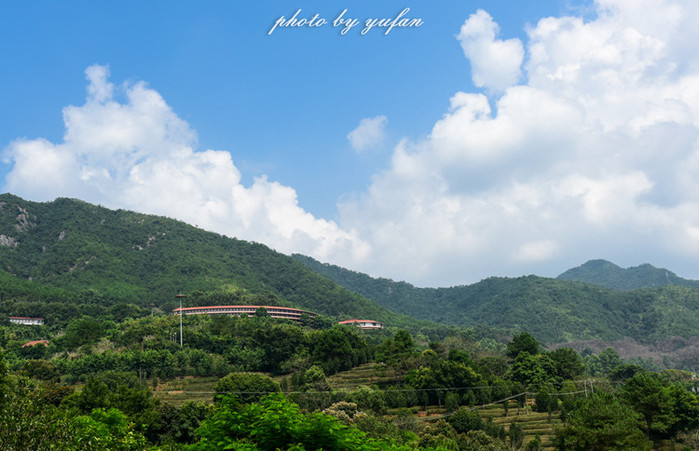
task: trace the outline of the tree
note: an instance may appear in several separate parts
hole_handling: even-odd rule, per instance
[[[539,344],[535,338],[526,332],[522,332],[522,333],[513,337],[512,341],[507,344],[506,353],[511,359],[515,359],[522,352],[526,352],[531,355],[535,355],[539,353]]]
[[[542,385],[559,382],[556,369],[552,360],[546,355],[532,355],[525,351],[521,351],[517,356],[510,370],[510,379],[517,382],[527,385]]]
[[[563,379],[573,379],[583,374],[585,370],[584,364],[580,355],[571,348],[561,347],[547,354],[554,363],[558,374]]]
[[[231,373],[220,379],[215,387],[216,395],[213,399],[217,402],[221,400],[226,394],[233,394],[243,403],[249,403],[258,401],[271,393],[280,392],[281,388],[279,384],[268,376],[262,374],[252,373]]]
[[[474,430],[482,430],[484,425],[483,421],[479,414],[468,408],[462,407],[455,412],[454,414],[447,418],[447,422],[452,426],[457,433],[465,433]]]
[[[602,373],[606,375],[610,373],[610,371],[622,363],[622,361],[619,355],[615,349],[608,347],[601,351],[597,356],[601,367]]]
[[[671,407],[671,400],[669,394],[655,373],[644,372],[639,373],[627,380],[620,392],[622,398],[638,412],[643,416],[646,424],[646,432],[649,439],[651,434],[651,429],[660,432],[666,432],[675,420],[671,416],[672,412]]]
[[[524,433],[522,427],[517,422],[511,423],[509,428],[508,435],[512,449],[517,450],[521,448],[524,438]]]
[[[573,410],[567,414],[565,426],[555,429],[555,436],[554,440],[556,448],[560,450],[578,450],[582,451],[593,450],[648,450],[652,449],[652,443],[646,439],[643,433],[639,428],[642,418],[637,412],[631,411],[617,400],[613,395],[602,392],[597,392],[588,398],[583,398]]]
[[[699,425],[699,398],[680,384],[674,383],[666,388],[670,397],[671,408],[675,422],[671,427],[671,432],[675,434],[681,431],[688,432],[696,429]]]
[[[96,342],[104,333],[104,328],[101,322],[90,317],[85,317],[71,321],[66,328],[66,333],[62,339],[65,344],[66,349],[71,350],[83,345]]]
[[[58,380],[60,373],[55,363],[44,360],[28,360],[23,363],[22,371],[23,375],[32,378],[42,380]]]

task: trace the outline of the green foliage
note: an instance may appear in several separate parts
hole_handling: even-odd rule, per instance
[[[88,415],[76,417],[75,421],[79,426],[74,441],[76,448],[122,451],[137,451],[145,449],[148,443],[143,435],[133,430],[133,424],[129,423],[127,416],[117,409],[113,408],[108,409],[96,408]]]
[[[510,370],[510,376],[511,380],[527,385],[546,385],[560,382],[555,365],[551,359],[546,355],[531,355],[527,352],[520,352]]]
[[[531,355],[535,355],[539,353],[539,344],[535,338],[530,334],[526,332],[522,332],[521,334],[515,335],[511,341],[507,344],[506,355],[512,359],[516,359],[521,352],[526,352]]]
[[[44,360],[28,360],[23,363],[22,374],[28,377],[48,381],[52,380],[55,381],[59,379],[60,373],[55,363]]]
[[[625,269],[605,260],[591,260],[578,267],[573,268],[558,276],[559,279],[579,281],[620,290],[629,290],[670,285],[685,286],[699,289],[699,282],[680,278],[675,274],[663,268],[657,268],[649,264],[643,264],[639,266]]]
[[[353,327],[342,326],[324,330],[314,331],[308,335],[310,352],[313,363],[321,367],[326,375],[330,375],[342,370],[349,369],[369,361],[370,355],[370,349],[366,340],[357,329]]]
[[[137,425],[137,431],[143,433],[150,439],[154,438],[160,419],[158,409],[158,401],[154,398],[146,383],[139,382],[138,378],[130,373],[114,371],[105,371],[90,378],[86,383],[82,391],[69,396],[64,401],[62,405],[69,408],[75,408],[85,414],[89,414],[95,409],[117,409],[126,414],[130,421]]]
[[[626,450],[630,449],[641,450],[649,450],[653,447],[639,428],[641,424],[641,416],[620,403],[614,396],[603,392],[597,392],[593,395],[579,401],[579,405],[567,415],[565,426],[555,429],[555,440],[556,448],[562,450]]]
[[[68,413],[53,406],[39,402],[24,389],[19,389],[16,393],[10,393],[6,392],[0,404],[0,449],[6,450],[73,449],[72,442],[78,429],[71,419]]]
[[[222,399],[211,419],[204,420],[196,433],[202,439],[188,449],[195,450],[242,449],[262,449],[266,450],[285,449],[292,449],[365,450],[398,449],[390,444],[370,439],[357,429],[349,428],[332,416],[319,413],[303,414],[297,405],[287,400],[280,394],[274,394],[263,398],[261,402],[241,405],[231,396]]]
[[[553,410],[557,410],[557,403],[556,399],[549,394],[549,391],[543,389],[538,391],[535,398],[535,402],[534,409],[538,412],[548,412]]]
[[[584,374],[585,370],[585,365],[580,355],[571,348],[561,347],[547,354],[554,363],[559,377],[565,380],[570,379],[574,379]]]
[[[628,336],[644,342],[672,336],[689,337],[699,335],[699,282],[691,281],[690,286],[663,286],[659,288],[647,288],[624,292],[574,281],[551,279],[529,276],[512,279],[492,277],[471,285],[446,288],[418,288],[404,282],[396,282],[386,279],[375,279],[363,274],[318,262],[309,257],[294,255],[297,260],[348,289],[364,296],[387,308],[445,324],[470,327],[480,325],[516,331],[526,330],[544,343],[558,343],[578,339],[592,339],[613,340]],[[653,283],[655,287],[666,284]]]
[[[672,414],[670,394],[663,385],[656,374],[645,372],[641,372],[628,379],[620,391],[620,395],[624,401],[630,405],[643,416],[646,424],[646,431],[649,437],[651,432],[662,433],[667,432],[676,420]]]
[[[473,430],[459,436],[458,440],[459,444],[459,449],[473,451],[505,451],[508,449],[504,442],[489,435],[482,431]]]
[[[646,371],[646,370],[638,365],[634,364],[620,364],[615,367],[609,372],[608,377],[610,381],[619,382],[623,382],[637,374]]]
[[[508,436],[511,445],[514,450],[517,450],[521,448],[523,443],[524,437],[524,432],[521,426],[518,423],[514,422],[510,424],[508,432]]]
[[[472,411],[468,408],[462,407],[447,419],[447,421],[454,429],[458,433],[464,433],[475,430],[482,430],[484,426],[483,420],[478,413]]]
[[[228,394],[234,394],[241,402],[246,403],[256,402],[265,397],[271,393],[280,392],[281,389],[279,384],[268,376],[256,373],[231,373],[217,381],[215,389],[217,395],[214,399],[218,402]]]

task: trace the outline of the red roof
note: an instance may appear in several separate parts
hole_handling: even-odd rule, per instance
[[[364,322],[379,323],[379,321],[371,320],[363,320],[355,319],[352,319],[348,320],[340,321],[339,324],[348,324],[358,322]]]
[[[181,311],[191,311],[214,308],[222,309],[229,308],[252,308],[256,309],[260,308],[271,309],[281,309],[289,311],[296,311],[304,313],[313,313],[307,311],[295,308],[280,306],[271,306],[249,305],[217,305],[215,306],[207,306],[187,307],[183,307]],[[173,311],[179,311],[180,307],[173,309]]]
[[[48,346],[48,340],[38,340],[36,341],[31,341],[23,345],[22,346],[22,347],[35,346],[39,344],[43,344],[44,346]]]

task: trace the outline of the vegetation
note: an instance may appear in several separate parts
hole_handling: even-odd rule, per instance
[[[637,289],[632,291],[622,291],[569,280],[551,279],[534,276],[511,278],[492,277],[471,285],[446,288],[417,288],[407,283],[375,278],[328,264],[323,264],[309,257],[294,254],[295,259],[346,288],[362,295],[391,310],[404,312],[412,316],[455,326],[476,327],[486,326],[518,332],[526,331],[547,344],[566,342],[573,340],[613,340],[628,337],[647,343],[674,336],[687,338],[699,335],[699,282],[684,286],[661,284],[654,288]]]
[[[689,443],[699,429],[699,400],[692,390],[698,387],[687,372],[675,371],[653,373],[623,361],[608,350],[585,359],[566,347],[548,353],[527,333],[518,334],[498,352],[473,333],[457,332],[440,341],[422,342],[403,330],[381,336],[340,325],[320,330],[263,316],[250,318],[216,317],[186,318],[187,343],[183,348],[168,335],[179,319],[168,314],[118,322],[86,318],[73,321],[38,354],[25,355],[14,339],[25,333],[50,328],[13,325],[0,326],[8,347],[0,361],[0,423],[3,449],[42,449],[48,439],[56,449],[98,448],[103,449],[318,449],[540,449],[553,446],[562,449],[646,448],[666,440]],[[192,376],[210,379],[208,396],[189,395],[194,401],[170,403],[160,389],[170,389]],[[615,367],[606,370],[612,379],[590,382],[590,372],[600,360]],[[84,341],[67,340],[68,329],[99,331]],[[349,380],[332,373],[349,369],[362,377]]]
[[[186,305],[279,305],[302,308],[338,320],[356,317],[369,318],[416,332],[420,331],[435,339],[446,336],[450,328],[397,314],[343,288],[292,259],[263,245],[226,237],[166,218],[120,210],[115,211],[72,199],[60,199],[45,203],[29,202],[9,194],[0,195],[0,284],[0,316],[39,316],[45,318],[48,324],[63,327],[71,320],[87,315],[93,317],[110,317],[115,321],[157,313],[166,313],[179,306],[174,297],[178,293],[187,293]]]
[[[610,262],[603,260],[591,260],[580,266],[569,270],[558,276],[558,279],[583,282],[619,290],[631,290],[643,288],[659,287],[671,285],[699,288],[699,281],[683,279],[672,272],[662,268],[657,268],[649,264],[645,264],[635,267],[624,269]]]

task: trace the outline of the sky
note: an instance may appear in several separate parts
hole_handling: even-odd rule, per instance
[[[491,276],[539,275],[551,278],[590,259],[606,259],[624,267],[648,263],[672,270],[682,277],[699,279],[699,57],[699,14],[691,0],[536,0],[525,2],[494,0],[374,0],[315,0],[121,1],[8,1],[0,3],[0,181],[3,190],[37,202],[68,196],[104,206],[172,217],[217,233],[265,244],[285,254],[298,253],[375,276],[435,287],[469,284]]]

